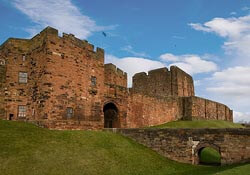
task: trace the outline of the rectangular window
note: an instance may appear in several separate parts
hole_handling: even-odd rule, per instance
[[[67,109],[67,118],[72,118],[73,116],[73,108],[69,107]]]
[[[97,78],[95,76],[91,76],[91,86],[96,86],[96,82]]]
[[[27,83],[28,78],[28,74],[25,72],[19,72],[19,83]]]
[[[26,106],[18,106],[18,117],[23,118],[21,117],[26,117],[26,110],[27,112]]]

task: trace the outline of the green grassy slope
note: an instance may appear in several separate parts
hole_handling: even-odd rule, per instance
[[[160,125],[156,126],[153,126],[153,128],[245,128],[240,124],[238,124],[230,122],[217,120],[210,120],[208,121],[175,121]]]
[[[203,174],[201,175],[217,174],[222,175],[234,172],[233,174],[244,174],[244,172],[250,172],[250,165],[248,164],[237,166],[218,167],[200,166],[194,166],[171,161],[159,155],[153,151],[126,138],[120,135],[107,132],[97,131],[53,131],[36,127],[34,125],[21,122],[7,121],[0,120],[0,174],[3,175],[61,175],[95,175],[99,174],[104,175],[135,175],[139,174],[144,175],[196,175]]]

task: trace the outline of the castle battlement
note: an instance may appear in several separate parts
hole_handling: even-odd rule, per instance
[[[127,78],[127,73],[122,70],[114,65],[115,64],[109,63],[104,65],[106,71],[109,71],[107,70],[111,71],[116,74],[120,76],[122,76],[126,78]]]
[[[160,74],[165,74],[169,72],[168,68],[164,67],[165,68],[161,68],[148,71],[148,77],[152,76],[156,76]]]
[[[46,40],[51,40],[49,39],[55,37],[60,40],[61,39],[71,41],[71,43],[75,46],[85,49],[87,49],[93,56],[92,58],[100,59],[104,59],[104,49],[98,47],[95,49],[94,45],[90,44],[87,40],[83,40],[76,38],[73,34],[69,34],[63,33],[63,35],[61,38],[58,34],[58,30],[51,27],[46,27],[45,29],[41,31],[41,32],[30,39],[10,38],[3,43],[0,47],[0,49],[6,46],[7,45],[12,45],[13,50],[11,51],[15,52],[15,47],[17,52],[23,52],[23,54],[30,52],[35,49],[40,48],[45,43],[46,45]]]
[[[133,76],[133,79],[132,92],[137,92],[144,93],[145,95],[156,96],[154,95],[161,96],[193,96],[194,94],[194,86],[192,77],[188,74],[179,68],[175,66],[171,66],[169,72],[168,68],[161,68],[149,71],[148,73],[142,72],[138,73]]]
[[[189,79],[193,81],[193,80],[192,76],[187,73],[178,67],[176,66],[171,66],[170,68],[170,72],[176,72],[180,74],[184,75],[189,78]]]

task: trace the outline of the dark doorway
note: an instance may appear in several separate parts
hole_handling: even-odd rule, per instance
[[[103,109],[104,115],[104,128],[117,128],[119,127],[118,116],[118,110],[114,103],[109,103],[105,105]]]
[[[14,118],[14,114],[9,114],[9,120],[12,120]]]
[[[198,153],[199,159],[199,164],[210,165],[214,165],[216,166],[221,165],[221,156],[219,152],[215,149],[211,147],[204,147],[200,149]]]

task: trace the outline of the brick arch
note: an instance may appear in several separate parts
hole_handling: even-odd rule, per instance
[[[200,164],[200,154],[203,149],[209,147],[215,149],[221,156],[221,148],[218,146],[212,143],[204,142],[200,142],[202,143],[199,143],[196,147],[194,151],[194,160],[193,158],[194,162],[192,163],[196,164]],[[221,158],[222,160],[222,155]]]
[[[110,103],[115,105],[117,109],[118,113],[119,113],[119,106],[117,102],[113,100],[107,100],[109,101],[105,101],[103,104],[103,109],[104,111],[104,107],[108,104],[110,104]]]
[[[118,105],[117,105],[113,102],[108,102],[103,105],[104,121],[104,127],[107,128],[119,128],[120,126],[119,112]]]

